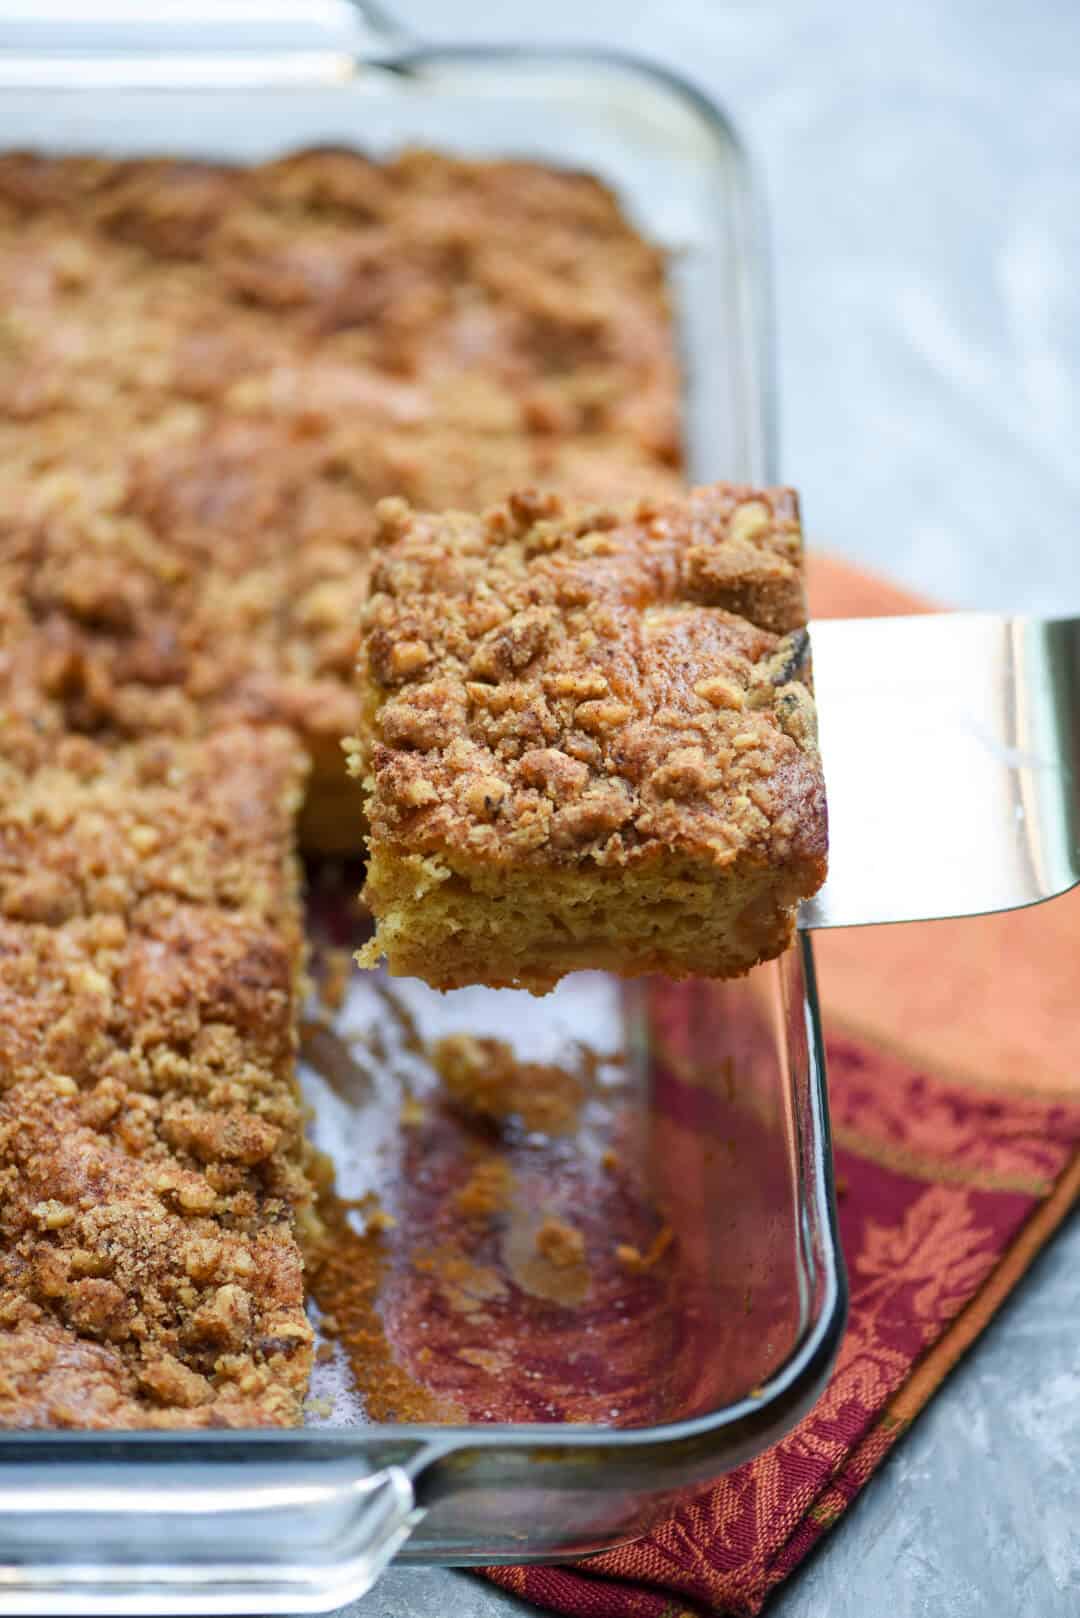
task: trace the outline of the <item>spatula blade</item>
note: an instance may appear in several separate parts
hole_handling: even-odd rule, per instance
[[[801,908],[800,926],[818,928],[973,915],[1025,906],[1058,895],[1080,881],[1078,778],[1080,758],[1080,623],[970,614],[938,614],[900,618],[822,621],[812,625],[813,668],[830,819],[830,871],[824,889]]]

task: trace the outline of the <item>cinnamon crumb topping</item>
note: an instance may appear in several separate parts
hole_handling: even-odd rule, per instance
[[[296,1421],[312,1358],[296,1229],[312,1221],[302,1115],[293,1070],[293,1031],[302,938],[289,830],[302,783],[301,754],[285,733],[235,731],[209,745],[163,741],[107,752],[78,737],[52,745],[9,724],[0,755],[0,1280],[0,1426],[229,1426]],[[141,826],[157,835],[132,839]]]

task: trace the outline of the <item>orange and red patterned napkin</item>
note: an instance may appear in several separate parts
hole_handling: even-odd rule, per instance
[[[1080,890],[1051,904],[1007,916],[818,935],[816,950],[827,1040],[841,1233],[851,1288],[850,1324],[831,1383],[809,1416],[779,1445],[732,1473],[645,1538],[571,1567],[491,1568],[489,1577],[535,1603],[581,1618],[695,1618],[708,1614],[752,1614],[833,1524],[985,1325],[1080,1195],[1080,1079],[1075,1076],[1080,970]],[[810,595],[815,616],[866,616],[925,610],[895,588],[826,558],[813,559]]]

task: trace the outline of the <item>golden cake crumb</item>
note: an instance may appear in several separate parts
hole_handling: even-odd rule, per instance
[[[319,985],[320,998],[324,1006],[332,1012],[340,1011],[344,1003],[353,962],[351,953],[346,949],[335,948],[325,951],[322,962],[322,973]]]
[[[585,1257],[585,1243],[581,1232],[564,1220],[549,1216],[540,1225],[536,1234],[536,1247],[539,1254],[557,1269],[564,1269],[583,1264]]]
[[[431,1061],[447,1094],[463,1111],[501,1123],[516,1120],[528,1131],[554,1135],[567,1134],[575,1125],[585,1095],[581,1077],[559,1065],[521,1062],[510,1045],[501,1040],[465,1034],[450,1034],[436,1041],[431,1051]]]
[[[482,1157],[473,1167],[466,1182],[455,1194],[454,1205],[458,1213],[466,1220],[484,1223],[507,1207],[513,1190],[514,1176],[511,1164],[503,1157],[492,1154]]]
[[[674,1233],[670,1225],[664,1224],[644,1254],[635,1244],[623,1243],[616,1246],[615,1257],[620,1266],[631,1273],[640,1274],[654,1268],[667,1251],[674,1238]]]

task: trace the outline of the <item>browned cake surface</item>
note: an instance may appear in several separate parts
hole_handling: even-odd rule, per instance
[[[108,753],[79,737],[53,745],[7,721],[0,752],[0,1426],[180,1426],[280,1424],[297,1420],[312,1356],[296,1224],[311,1219],[301,1107],[294,1077],[294,1025],[301,954],[299,904],[290,838],[303,780],[300,749],[286,732],[234,730],[208,743],[153,741]]]
[[[304,793],[299,751],[292,735],[279,729],[228,728],[193,743],[162,736],[108,749],[81,735],[48,738],[29,726],[7,723],[0,734],[0,917],[51,925],[106,913],[135,921],[158,899],[235,912],[286,930],[289,949],[297,947],[292,821]]]
[[[572,487],[589,499],[676,487],[680,462],[677,371],[660,255],[638,236],[597,181],[521,163],[472,163],[413,151],[381,165],[345,151],[316,151],[249,169],[187,163],[0,155],[0,585],[0,691],[58,727],[128,735],[193,732],[220,719],[286,720],[306,735],[316,770],[307,842],[355,845],[356,824],[344,798],[338,738],[356,726],[351,680],[375,500],[397,493],[427,507],[480,507],[522,482]]]
[[[716,486],[676,500],[611,509],[522,494],[480,516],[418,514],[398,500],[383,503],[360,663],[366,721],[352,768],[367,779],[372,856],[366,894],[380,927],[365,964],[386,953],[391,969],[416,973],[441,988],[472,980],[543,987],[576,965],[606,965],[618,970],[731,975],[779,952],[790,940],[796,901],[819,887],[825,872],[825,811],[812,698],[808,689],[797,511],[792,492]]]

